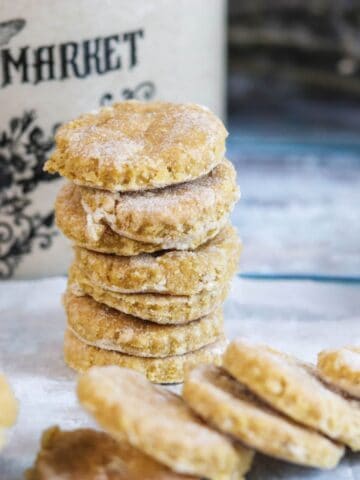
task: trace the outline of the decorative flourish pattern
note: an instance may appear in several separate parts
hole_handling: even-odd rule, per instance
[[[43,171],[43,166],[49,153],[54,145],[54,133],[59,125],[55,125],[48,137],[37,124],[35,110],[25,111],[21,117],[15,117],[11,119],[7,128],[0,132],[0,279],[7,279],[12,277],[19,264],[25,255],[33,252],[35,248],[46,249],[50,248],[53,238],[57,233],[54,223],[54,214],[53,209],[44,214],[33,212],[31,194],[41,183],[55,181],[58,177]],[[141,100],[149,100],[155,95],[155,85],[148,80],[139,84],[133,89],[127,88],[123,89],[120,94],[122,100],[135,98]],[[100,99],[100,105],[106,105],[114,101],[114,95],[106,92]]]
[[[50,247],[53,237],[57,233],[54,224],[54,212],[51,210],[45,214],[30,211],[31,202],[30,195],[39,183],[54,181],[57,177],[43,171],[43,165],[49,152],[53,147],[53,135],[57,127],[55,126],[50,136],[46,137],[43,131],[36,123],[36,115],[34,111],[27,111],[20,117],[15,117],[10,120],[8,128],[0,132],[0,279],[10,278],[23,257],[35,248],[46,249]]]
[[[138,100],[145,101],[151,100],[154,96],[156,92],[156,88],[154,83],[150,81],[146,81],[139,83],[135,88],[127,88],[123,89],[120,93],[120,100],[127,100],[134,99]],[[114,100],[114,96],[111,92],[107,92],[103,94],[100,100],[100,105],[103,106],[111,104]]]

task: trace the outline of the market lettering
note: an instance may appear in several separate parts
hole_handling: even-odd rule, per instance
[[[0,50],[0,89],[16,83],[25,83],[36,85],[42,82],[55,81],[62,81],[73,78],[83,79],[91,75],[103,75],[107,73],[123,69],[131,69],[137,66],[139,61],[138,50],[139,42],[144,36],[144,29],[87,40],[80,42],[68,42],[57,45],[46,45],[33,49],[28,46],[21,47],[17,50],[6,48]]]

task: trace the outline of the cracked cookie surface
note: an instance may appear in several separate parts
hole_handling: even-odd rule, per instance
[[[87,215],[87,236],[94,241],[99,241],[107,225],[115,232],[120,235],[136,241],[160,245],[162,249],[175,249],[182,250],[193,249],[212,238],[227,224],[229,216],[235,203],[239,197],[239,190],[236,183],[236,172],[232,164],[228,160],[224,160],[207,175],[193,181],[165,188],[143,192],[115,193],[83,187],[79,187],[81,198],[81,203]]]
[[[208,173],[221,161],[225,151],[225,140],[227,133],[221,121],[206,108],[195,104],[180,104],[161,102],[145,103],[134,101],[127,101],[105,107],[94,113],[86,114],[61,126],[55,135],[56,149],[45,165],[45,170],[54,173],[58,173],[76,183],[112,191],[132,191],[153,189],[192,180]]]
[[[162,249],[161,245],[136,241],[117,234],[107,226],[101,227],[101,234],[93,237],[87,235],[87,216],[81,204],[81,198],[80,191],[73,183],[66,183],[60,190],[57,196],[55,204],[55,213],[56,223],[58,227],[66,237],[70,239],[75,245],[99,252],[108,253],[123,256],[131,256],[146,253],[151,253]]]

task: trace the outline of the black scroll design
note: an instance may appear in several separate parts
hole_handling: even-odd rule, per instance
[[[126,88],[122,90],[122,95],[125,100],[135,99],[144,101],[146,100],[150,100],[154,97],[156,90],[154,83],[149,81],[145,81],[137,85],[134,89]]]
[[[153,99],[156,93],[156,88],[154,83],[150,81],[145,81],[140,83],[133,88],[125,88],[121,90],[119,97],[120,100],[128,100],[135,99],[141,101],[147,101]],[[100,100],[100,105],[103,106],[109,105],[115,101],[115,98],[113,94],[109,92],[105,92],[102,96]]]
[[[12,277],[17,267],[25,255],[29,254],[36,248],[47,249],[51,246],[53,238],[57,234],[54,223],[54,211],[50,208],[46,214],[41,214],[32,210],[32,204],[31,195],[40,183],[55,181],[58,177],[43,171],[43,166],[48,154],[53,147],[53,134],[58,126],[54,126],[51,136],[46,136],[43,130],[37,125],[35,111],[25,111],[22,116],[11,118],[8,127],[0,132],[0,279],[7,279]]]

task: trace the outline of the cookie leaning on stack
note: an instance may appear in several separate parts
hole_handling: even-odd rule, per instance
[[[226,343],[223,330],[221,307],[236,269],[240,253],[240,243],[235,231],[228,223],[231,210],[239,196],[235,171],[231,163],[224,158],[226,131],[221,122],[206,108],[193,104],[149,103],[130,101],[117,104],[83,116],[61,127],[56,136],[56,150],[45,166],[46,170],[59,173],[73,182],[63,187],[56,200],[56,218],[58,226],[75,245],[75,260],[70,272],[67,292],[64,299],[68,320],[68,330],[65,336],[65,360],[74,370],[83,371],[94,365],[116,365],[129,367],[144,372],[151,381],[161,383],[177,383],[183,380],[185,363],[219,362]]]

